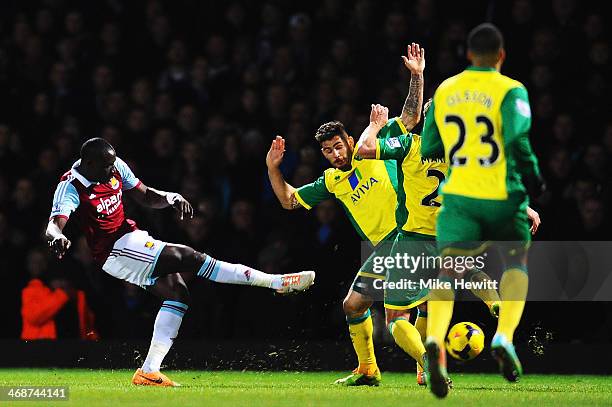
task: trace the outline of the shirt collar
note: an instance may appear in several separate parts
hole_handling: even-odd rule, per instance
[[[473,65],[466,68],[466,70],[473,71],[495,71],[497,70],[493,67],[487,67],[473,66]]]
[[[81,162],[79,158],[73,165],[71,169],[71,174],[78,180],[87,188],[94,184],[96,185],[99,183],[94,183],[85,178],[77,169]]]

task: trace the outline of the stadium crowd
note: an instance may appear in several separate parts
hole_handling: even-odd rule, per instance
[[[319,124],[340,119],[355,138],[368,123],[370,103],[382,103],[399,115],[410,82],[400,58],[410,41],[426,47],[426,97],[431,97],[438,83],[465,67],[465,37],[470,28],[487,18],[502,27],[509,56],[502,71],[527,85],[534,115],[531,139],[547,180],[548,192],[532,206],[539,211],[543,222],[537,240],[605,240],[610,224],[612,125],[610,118],[610,24],[595,1],[557,0],[538,2],[515,0],[510,2],[478,1],[470,5],[434,0],[376,2],[372,0],[276,1],[100,1],[40,0],[28,2],[7,2],[0,6],[0,270],[3,278],[3,337],[18,338],[21,332],[21,291],[33,276],[41,276],[51,286],[86,292],[102,338],[148,337],[157,302],[139,288],[113,279],[94,266],[85,243],[73,226],[67,233],[74,243],[69,257],[59,262],[48,255],[43,235],[57,181],[77,158],[82,141],[95,136],[106,138],[146,185],[181,193],[196,206],[195,219],[181,223],[171,210],[149,211],[127,202],[128,216],[159,239],[191,245],[224,260],[253,265],[267,272],[289,272],[301,269],[317,270],[317,283],[306,295],[275,299],[267,291],[193,282],[193,305],[182,329],[182,337],[238,339],[237,325],[246,324],[252,337],[270,337],[269,325],[260,320],[271,318],[288,322],[271,335],[334,339],[345,336],[340,302],[359,265],[360,241],[338,206],[330,200],[313,211],[284,212],[274,197],[267,180],[264,158],[270,142],[277,133],[288,139],[283,171],[294,187],[315,180],[326,166],[313,135]],[[58,336],[72,333],[76,306],[57,311]]]

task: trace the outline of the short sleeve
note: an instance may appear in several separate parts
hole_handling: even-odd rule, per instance
[[[71,181],[66,180],[60,182],[57,187],[54,196],[50,218],[60,216],[68,218],[78,207],[80,203],[80,199],[77,191]]]
[[[117,157],[115,163],[115,167],[121,175],[123,185],[122,190],[128,190],[132,189],[137,186],[140,182],[139,180],[132,171],[129,167],[124,161]]]
[[[403,159],[407,155],[410,150],[412,139],[411,135],[401,135],[384,139],[377,139],[376,152],[376,159],[386,160],[393,159]]]
[[[408,132],[400,118],[396,117],[389,120],[383,128],[377,133],[377,138],[382,139],[393,137],[397,137],[403,134],[407,134]]]
[[[314,206],[325,200],[332,198],[333,196],[326,187],[325,182],[325,176],[321,175],[314,183],[307,184],[297,189],[294,194],[296,198],[306,209],[310,210]]]

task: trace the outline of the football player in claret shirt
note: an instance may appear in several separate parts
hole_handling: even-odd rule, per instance
[[[123,205],[123,194],[128,195],[141,205],[152,208],[159,209],[171,206],[179,212],[183,221],[193,216],[193,208],[180,194],[161,191],[148,187],[139,180],[124,161],[117,157],[114,148],[104,139],[94,138],[85,142],[81,149],[81,158],[62,176],[54,196],[50,220],[47,227],[46,234],[52,252],[61,259],[72,244],[62,232],[70,216],[76,217],[92,251],[94,259],[104,271],[115,277],[140,286],[163,300],[162,305],[155,321],[150,348],[143,366],[135,372],[131,383],[138,385],[173,386],[179,385],[160,373],[160,366],[178,333],[183,316],[188,309],[189,293],[187,286],[179,273],[192,273],[219,283],[259,286],[272,289],[282,294],[295,291],[303,291],[313,284],[315,275],[313,271],[281,275],[268,274],[240,264],[232,264],[218,260],[187,246],[163,242],[152,237],[145,230],[139,230],[135,222],[125,217]]]

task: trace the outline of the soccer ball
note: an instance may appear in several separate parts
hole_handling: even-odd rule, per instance
[[[484,343],[485,337],[481,328],[471,322],[461,322],[454,325],[450,330],[447,336],[445,343],[447,351],[454,358],[463,361],[472,360],[480,354],[484,347]]]

